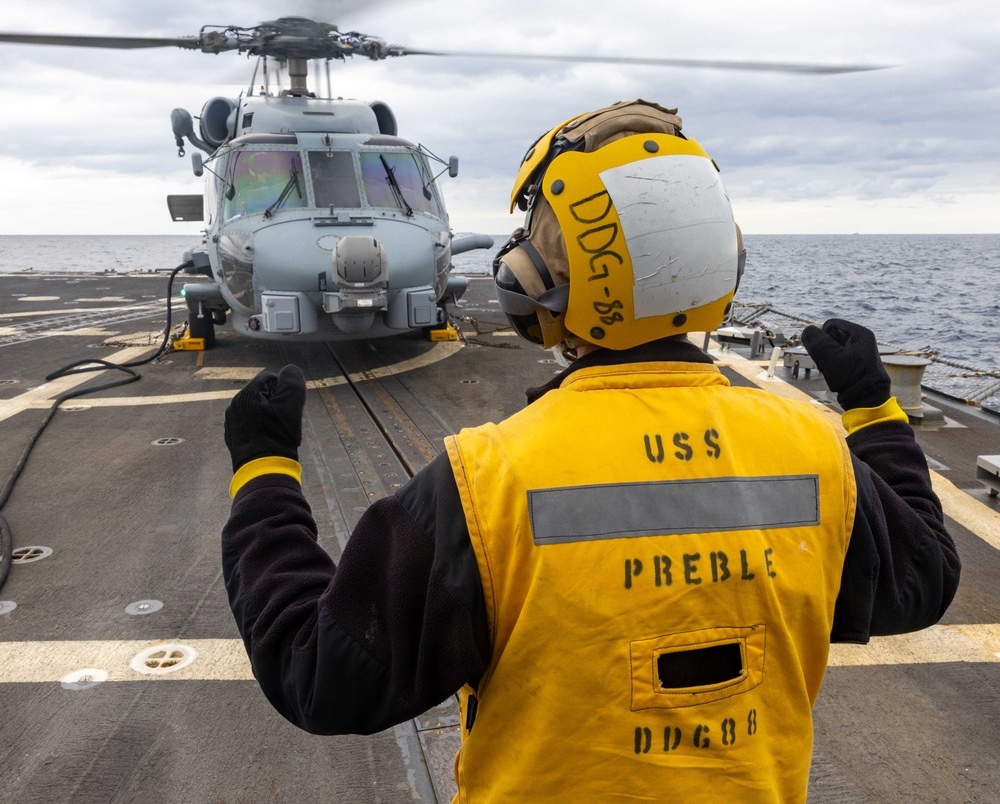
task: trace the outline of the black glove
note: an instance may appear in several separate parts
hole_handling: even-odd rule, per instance
[[[286,365],[277,376],[272,371],[263,371],[254,378],[233,398],[225,413],[225,441],[232,458],[233,472],[237,471],[243,464],[261,457],[278,456],[298,460],[297,449],[301,442],[301,426],[305,397],[305,380],[302,372],[296,365]]]
[[[830,319],[821,328],[810,326],[802,332],[802,343],[824,377],[830,390],[836,394],[838,402],[843,409],[878,407],[890,398],[890,379],[882,364],[874,334],[868,329],[858,324],[840,319]]]

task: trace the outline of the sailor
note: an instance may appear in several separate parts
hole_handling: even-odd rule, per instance
[[[640,99],[584,114],[554,128],[528,150],[511,198],[526,211],[526,222],[499,252],[494,267],[498,300],[519,336],[564,355],[569,367],[530,395],[523,412],[446,438],[446,451],[401,489],[367,508],[336,565],[317,544],[317,529],[301,490],[297,457],[306,384],[298,367],[262,373],[237,394],[226,414],[226,440],[233,458],[232,512],[221,542],[229,600],[262,691],[281,714],[303,729],[320,734],[376,732],[415,716],[460,690],[462,745],[455,762],[459,801],[803,801],[807,792],[812,742],[812,713],[833,641],[865,643],[873,636],[914,631],[938,622],[955,594],[961,568],[921,451],[891,390],[872,332],[844,319],[805,329],[802,340],[843,408],[846,439],[814,407],[751,388],[733,387],[687,335],[719,326],[739,282],[746,253],[717,167],[697,142],[682,135],[677,112]]]

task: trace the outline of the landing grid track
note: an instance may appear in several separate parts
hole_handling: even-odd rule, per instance
[[[317,389],[322,408],[307,401],[306,419],[314,419],[325,410],[325,414],[314,425],[327,476],[334,479],[342,512],[352,511],[396,490],[436,457],[443,448],[443,439],[451,432],[413,396],[393,374],[379,355],[378,347],[368,341],[335,344],[329,343],[307,347],[286,346],[283,351],[288,362],[298,364],[307,376],[307,384]],[[328,418],[341,445],[340,449],[329,449]],[[340,377],[326,377],[331,361],[340,373]],[[358,517],[345,515],[345,524],[352,529]],[[348,479],[353,472],[354,482]]]
[[[359,518],[371,503],[396,491],[439,454],[448,430],[393,374],[379,353],[378,346],[368,341],[284,346],[281,350],[286,361],[298,365],[306,376],[308,386],[317,392],[308,394],[303,421],[307,454],[300,455],[300,461],[311,461],[322,488],[339,550],[343,550]],[[460,745],[458,700],[455,695],[434,709],[394,729],[413,785],[422,800],[450,802],[456,792],[450,769],[453,755]],[[339,369],[341,377],[327,377],[331,363]]]

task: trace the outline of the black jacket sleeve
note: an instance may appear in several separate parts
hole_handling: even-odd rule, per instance
[[[268,475],[251,480],[237,493],[222,538],[223,571],[230,604],[260,686],[272,705],[292,723],[315,734],[373,733],[413,717],[444,700],[466,683],[476,683],[488,663],[490,650],[481,582],[450,465],[442,455],[395,495],[375,502],[362,516],[337,566],[318,544],[316,525],[298,483],[284,475]]]
[[[857,491],[857,511],[846,558],[831,637],[833,641],[866,643],[869,637],[915,631],[937,623],[951,603],[958,586],[961,566],[955,545],[945,527],[941,504],[933,491],[926,461],[909,425],[901,422],[884,422],[862,428],[846,438],[853,457]]]

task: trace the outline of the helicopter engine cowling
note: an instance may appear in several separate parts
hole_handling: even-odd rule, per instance
[[[369,104],[375,114],[380,134],[392,136],[396,136],[398,132],[398,125],[394,114],[389,106],[384,101],[376,100]]]
[[[202,110],[200,120],[200,129],[203,140],[215,149],[230,139],[234,135],[235,123],[235,113],[238,108],[238,102],[232,99],[221,97],[215,97],[206,102]]]

